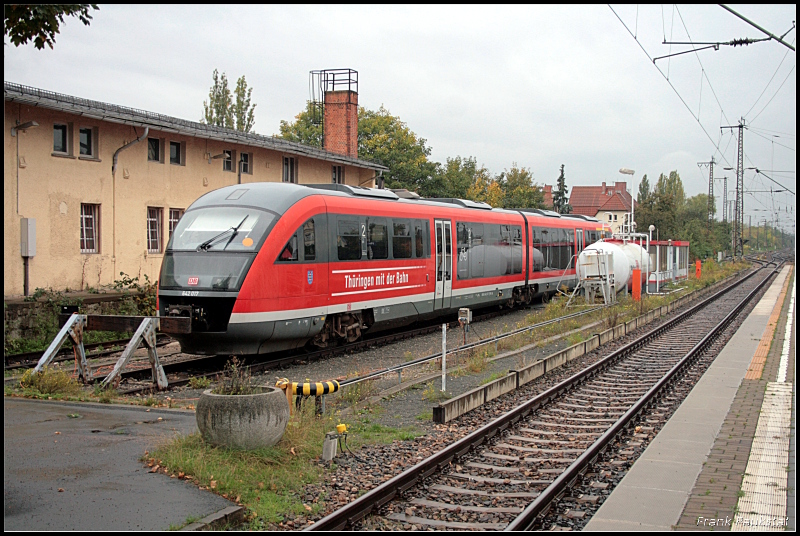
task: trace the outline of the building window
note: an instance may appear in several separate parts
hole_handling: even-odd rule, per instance
[[[67,124],[54,124],[53,137],[53,153],[69,154],[70,152],[68,133],[69,131]]]
[[[235,152],[231,150],[225,150],[224,152],[225,156],[223,158],[223,171],[235,172],[234,171],[232,164],[235,158]]]
[[[184,209],[177,209],[171,208],[169,212],[169,238],[171,238],[175,228],[177,225],[184,212]]]
[[[185,143],[176,141],[170,141],[170,163],[176,165],[185,165]]]
[[[81,204],[81,224],[80,245],[81,253],[98,253],[99,235],[99,205],[95,204]]]
[[[252,174],[251,161],[251,153],[241,153],[240,158],[240,169],[241,173]]]
[[[293,157],[284,157],[283,174],[283,182],[298,183],[297,176],[297,159]]]
[[[162,217],[162,208],[154,207],[147,207],[147,241],[148,253],[161,253],[162,249],[162,235],[161,231]]]
[[[345,184],[344,174],[344,170],[343,166],[332,166],[332,184]]]
[[[93,128],[80,128],[79,132],[80,136],[80,155],[85,156],[94,156],[94,143]]]
[[[156,138],[148,138],[148,161],[155,162],[161,162],[161,148],[160,139]]]

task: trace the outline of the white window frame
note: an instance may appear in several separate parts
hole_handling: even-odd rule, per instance
[[[164,163],[165,155],[165,147],[164,138],[148,137],[147,140],[147,158],[148,162]],[[158,142],[158,151],[159,153],[157,159],[150,159],[150,143],[152,139]]]
[[[239,160],[241,168],[241,173],[253,175],[253,153],[249,153],[241,152],[240,155]]]
[[[294,157],[285,156],[283,159],[283,163],[282,178],[283,182],[298,183],[298,159]]]
[[[332,165],[332,184],[345,184],[345,167],[340,165]]]
[[[168,240],[172,237],[174,230],[185,211],[185,209],[179,208],[169,208],[169,233]]]
[[[53,149],[51,154],[55,156],[72,156],[73,151],[72,136],[72,123],[54,122],[53,127],[54,133],[57,126],[58,127],[64,127],[65,133],[64,139],[65,147],[66,151],[57,151],[55,147],[55,137],[53,140]]]
[[[171,165],[185,165],[185,142],[180,141],[170,140],[169,144],[170,154],[169,160]],[[172,162],[172,150],[173,146],[177,146],[178,150],[178,162]]]
[[[90,254],[94,254],[99,253],[99,228],[100,204],[95,204],[81,203],[80,226],[80,247],[81,253]],[[88,246],[91,242],[91,247]]]
[[[163,249],[162,231],[163,211],[163,207],[151,207],[147,206],[147,252],[157,254],[162,253]]]
[[[223,152],[229,156],[222,158],[222,166],[223,171],[236,173],[237,169],[233,167],[233,164],[236,160],[236,151],[227,149],[226,148]]]

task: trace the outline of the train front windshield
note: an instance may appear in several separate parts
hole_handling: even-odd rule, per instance
[[[266,230],[275,218],[272,214],[255,209],[242,207],[212,207],[187,212],[181,219],[171,237],[167,249],[174,251],[246,251],[255,252]]]
[[[249,266],[256,254],[275,216],[267,212],[256,209],[243,207],[210,207],[189,211],[181,218],[170,239],[162,266],[160,286],[165,289],[220,290],[236,290],[240,287]]]

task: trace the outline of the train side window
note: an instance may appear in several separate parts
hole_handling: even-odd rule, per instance
[[[368,259],[388,259],[388,239],[387,226],[385,220],[378,220],[376,221],[369,221],[368,230]]]
[[[532,260],[532,269],[535,273],[543,270],[544,259],[541,228],[535,227],[531,227],[532,250],[531,254]]]
[[[574,268],[575,248],[575,233],[573,229],[565,229],[568,244],[568,248],[567,252],[568,258],[566,267],[571,269]]]
[[[425,258],[429,256],[428,241],[428,237],[430,236],[428,222],[429,221],[415,220],[415,252],[417,258]]]
[[[393,220],[392,225],[393,229],[392,242],[392,256],[396,259],[404,259],[412,257],[412,248],[411,225],[410,220]]]
[[[312,261],[316,259],[315,223],[313,219],[309,219],[303,226],[302,231],[304,250],[304,262]]]
[[[295,233],[289,240],[279,256],[278,260],[281,262],[289,262],[298,260],[297,233]]]
[[[512,258],[512,273],[517,274],[522,273],[522,237],[521,226],[510,226],[511,236]]]
[[[359,222],[356,220],[339,220],[337,223],[337,250],[338,260],[354,260],[361,259],[362,255],[361,246],[361,242],[359,230]]]

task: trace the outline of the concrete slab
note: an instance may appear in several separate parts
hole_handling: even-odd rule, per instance
[[[659,440],[659,436],[657,436],[648,448],[645,454],[650,459],[659,460],[663,462],[679,462],[700,465],[705,461],[709,453],[709,449],[706,442],[672,438]]]
[[[584,530],[648,530],[646,527],[653,527],[649,530],[670,530],[674,521],[670,512],[676,508],[682,508],[685,501],[684,492],[659,489],[651,489],[626,485],[618,485],[613,494],[617,500],[610,504],[607,500],[603,507],[609,504],[604,510],[602,518],[598,519],[604,525],[596,524],[597,513],[591,521],[592,526]],[[631,512],[635,512],[635,517],[631,516]]]
[[[199,519],[236,505],[218,496],[200,489],[186,482],[157,473],[150,473],[139,460],[146,451],[178,434],[187,434],[197,431],[193,412],[128,406],[51,402],[4,397],[4,530],[79,530],[96,531],[163,530],[184,525],[188,518]]]
[[[666,492],[681,491],[694,485],[700,470],[698,464],[688,463],[677,461],[662,461],[651,458],[649,459],[640,458],[636,463],[637,470],[629,472],[615,491],[621,487],[664,491]],[[654,506],[659,507],[659,501]],[[608,503],[607,499],[603,506]],[[670,492],[664,495],[669,496]]]

